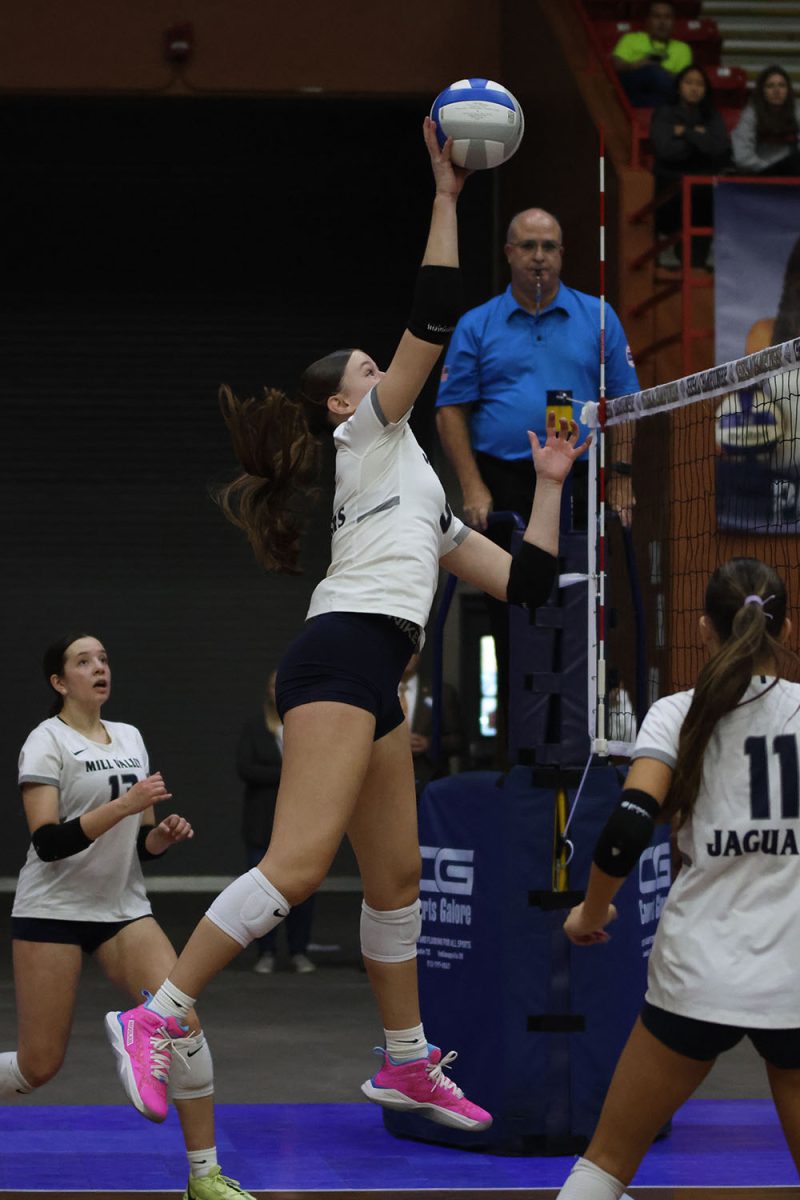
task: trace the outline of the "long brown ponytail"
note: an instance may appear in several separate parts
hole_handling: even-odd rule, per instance
[[[327,411],[327,398],[338,390],[352,350],[341,350],[316,361],[304,373],[296,401],[277,389],[265,389],[261,396],[240,400],[226,384],[219,390],[220,407],[232,440],[234,452],[244,472],[216,492],[214,497],[228,520],[245,532],[258,562],[266,569],[297,575],[302,525],[298,504],[301,494],[314,490],[320,472],[320,436],[333,430]]]
[[[783,627],[786,613],[786,597],[784,585],[775,571],[756,558],[733,558],[714,572],[706,589],[705,612],[721,642],[720,648],[702,668],[695,687],[693,698],[680,734],[676,766],[669,794],[661,812],[663,821],[676,816],[681,826],[691,814],[702,780],[704,754],[717,722],[739,704],[758,665],[772,663],[777,678],[780,662],[786,654],[777,639]]]

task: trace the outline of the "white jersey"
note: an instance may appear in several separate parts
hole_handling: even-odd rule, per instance
[[[136,847],[141,814],[132,814],[107,831],[81,852],[54,862],[42,862],[31,844],[19,878],[12,915],[22,917],[114,922],[136,918],[151,913]],[[21,751],[19,761],[19,783],[47,784],[58,789],[58,820],[65,823],[117,797],[149,774],[148,757],[139,731],[130,725],[113,722],[103,722],[111,740],[107,745],[93,742],[55,716],[43,722],[30,733]]]
[[[772,680],[760,675],[753,679],[738,707],[718,722],[704,755],[702,781],[693,813],[677,835],[683,864],[666,899],[649,962],[647,1001],[667,1011],[710,1022],[762,1028],[800,1028],[800,778],[798,744],[800,732],[800,685],[781,681],[766,691]],[[684,692],[660,699],[649,710],[636,741],[634,758],[653,758],[675,767],[680,731],[694,693]]]
[[[395,423],[389,423],[381,409],[375,388],[360,403],[355,413],[335,430],[336,458],[336,484],[332,525],[332,560],[326,576],[313,592],[307,618],[331,611],[363,612],[393,616],[425,627],[438,583],[439,558],[456,548],[471,531],[452,513],[441,484],[408,425],[410,411]]]

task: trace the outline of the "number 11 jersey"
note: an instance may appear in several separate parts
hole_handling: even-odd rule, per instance
[[[738,706],[717,723],[704,755],[702,780],[693,813],[676,836],[682,864],[661,916],[649,964],[647,1001],[669,1012],[716,1023],[763,1028],[800,1028],[800,685],[755,675]],[[684,691],[657,701],[648,712],[637,739],[634,758],[654,758],[674,768],[682,725],[693,695]]]

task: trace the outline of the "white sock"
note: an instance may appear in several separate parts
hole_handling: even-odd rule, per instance
[[[585,1158],[578,1158],[570,1174],[558,1195],[557,1200],[630,1200],[630,1197],[626,1197],[624,1184]]]
[[[418,1026],[402,1030],[384,1030],[386,1049],[393,1060],[400,1062],[412,1061],[427,1056],[428,1052],[428,1044],[424,1032],[423,1025],[419,1024]]]
[[[208,1175],[213,1167],[218,1165],[216,1145],[209,1148],[192,1151],[187,1151],[187,1157],[190,1168],[190,1177],[195,1179],[204,1177]]]
[[[27,1082],[19,1069],[16,1052],[5,1052],[0,1054],[0,1101],[5,1102],[13,1099],[19,1094],[28,1094],[35,1090],[33,1086]]]
[[[146,1004],[145,1007],[157,1013],[165,1018],[171,1016],[185,1024],[190,1010],[195,1006],[196,999],[185,994],[167,978],[159,989]]]

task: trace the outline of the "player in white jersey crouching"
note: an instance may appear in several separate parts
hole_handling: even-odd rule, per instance
[[[19,880],[12,912],[13,959],[18,1019],[17,1052],[0,1053],[0,1102],[7,1103],[42,1086],[59,1072],[71,1031],[83,953],[91,954],[109,980],[134,998],[154,989],[175,961],[175,951],[152,915],[139,862],[160,856],[171,846],[194,836],[189,821],[175,813],[156,823],[153,805],[172,799],[159,772],[151,773],[141,733],[131,725],[101,720],[101,708],[110,696],[111,674],[106,650],[93,635],[69,635],[47,649],[43,663],[45,679],[56,694],[51,717],[32,730],[20,753],[19,780],[32,841]],[[235,1181],[223,1175],[216,1158],[211,1054],[193,1010],[183,1023],[158,1021],[151,1031],[150,1050],[155,1063],[164,1062],[162,1048],[173,1034],[182,1036],[182,1054],[173,1071],[169,1090],[180,1116],[191,1174],[183,1200],[253,1200]]]
[[[608,940],[604,927],[616,916],[611,900],[651,838],[654,820],[675,820],[682,865],[665,903],[650,958],[644,1007],[618,1063],[594,1137],[559,1194],[559,1200],[618,1200],[657,1133],[707,1076],[717,1056],[747,1036],[765,1061],[771,1090],[792,1156],[800,1169],[800,859],[800,686],[779,677],[789,653],[781,646],[790,632],[784,585],[774,570],[754,558],[736,558],[716,570],[708,585],[699,631],[711,655],[693,689],[656,700],[642,724],[620,804],[597,843],[585,901],[570,912],[564,930],[577,946]]]
[[[299,533],[291,518],[292,490],[311,481],[319,436],[332,433],[336,449],[336,489],[333,509],[331,566],[312,596],[307,624],[280,664],[276,684],[276,704],[284,725],[283,764],[271,841],[262,862],[220,894],[196,929],[174,969],[149,1004],[121,1017],[140,1031],[143,1047],[152,1015],[181,1020],[205,985],[252,940],[265,934],[319,886],[345,833],[354,847],[364,888],[361,924],[361,950],[386,1031],[381,1070],[362,1087],[369,1100],[396,1110],[416,1111],[438,1122],[469,1131],[488,1128],[492,1116],[467,1098],[444,1072],[456,1056],[428,1044],[419,1009],[416,955],[421,922],[419,898],[420,863],[415,788],[409,732],[398,697],[398,684],[412,652],[419,648],[438,580],[439,565],[500,599],[534,605],[547,599],[555,576],[561,487],[578,453],[576,424],[551,425],[544,447],[530,434],[538,481],[533,509],[521,550],[514,557],[462,524],[452,513],[440,483],[408,425],[411,410],[460,311],[456,203],[466,174],[451,164],[449,142],[440,151],[431,121],[423,127],[437,191],[410,323],[385,374],[362,350],[341,351],[315,363],[303,378],[300,404],[275,391],[243,402],[224,389],[223,409],[244,474],[221,493],[222,508],[247,534],[259,561],[269,569],[296,570]],[[138,1088],[152,1087],[151,1072],[132,1066],[131,1100],[138,1103]]]

